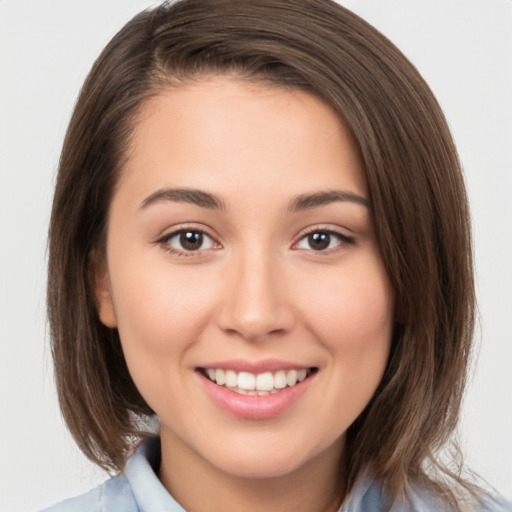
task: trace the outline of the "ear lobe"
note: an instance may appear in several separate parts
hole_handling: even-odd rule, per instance
[[[96,306],[100,320],[105,326],[112,328],[117,327],[117,320],[114,305],[112,299],[110,288],[109,276],[104,262],[98,263],[98,262],[93,265],[93,275],[94,291]]]

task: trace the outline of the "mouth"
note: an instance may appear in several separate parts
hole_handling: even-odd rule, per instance
[[[307,368],[284,369],[273,372],[268,371],[261,373],[253,373],[245,371],[238,372],[232,369],[214,368],[198,368],[197,370],[210,381],[219,386],[233,392],[241,395],[258,396],[265,396],[274,395],[279,393],[286,389],[292,388],[309,378],[319,370],[315,367]]]

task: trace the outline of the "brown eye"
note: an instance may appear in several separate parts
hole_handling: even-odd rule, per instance
[[[310,248],[317,251],[324,250],[328,248],[331,242],[331,234],[324,232],[315,232],[317,233],[312,233],[307,236],[308,243]]]
[[[325,251],[346,245],[354,244],[356,239],[335,231],[325,231],[319,230],[317,231],[313,231],[303,236],[295,246],[295,248],[303,250],[310,250],[318,252]]]
[[[182,248],[188,251],[192,251],[200,249],[203,243],[203,233],[195,231],[185,231],[180,234],[179,240]]]
[[[218,247],[218,244],[208,235],[201,230],[183,229],[169,234],[158,241],[161,244],[167,249],[174,253],[183,254],[216,248]]]

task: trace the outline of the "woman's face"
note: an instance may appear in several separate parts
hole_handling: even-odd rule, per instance
[[[369,402],[380,381],[387,362],[393,325],[394,296],[376,242],[362,164],[348,130],[325,104],[306,93],[218,77],[165,91],[145,104],[133,136],[130,153],[111,204],[105,265],[97,270],[96,293],[102,323],[118,328],[128,367],[141,394],[161,420],[162,446],[183,459],[234,475],[258,477],[284,475],[319,460],[338,459],[343,448],[344,433]]]

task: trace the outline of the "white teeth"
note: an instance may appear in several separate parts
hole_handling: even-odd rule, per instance
[[[289,370],[286,377],[288,386],[292,386],[296,384],[297,380],[297,370]]]
[[[218,385],[224,385],[226,381],[226,376],[225,371],[221,369],[217,369],[216,371],[215,369],[215,379]]]
[[[281,370],[281,371],[276,372],[274,376],[274,387],[278,389],[282,389],[286,387],[287,383],[286,371]]]
[[[265,372],[257,375],[256,380],[256,389],[259,391],[269,391],[274,388],[274,378],[271,372]]]
[[[298,370],[294,369],[290,370],[280,370],[274,373],[270,372],[255,374],[248,372],[242,372],[238,373],[233,370],[215,369],[207,369],[206,373],[209,379],[221,386],[224,386],[240,394],[265,396],[276,393],[288,386],[291,387],[304,380],[308,375],[308,370],[304,368]]]
[[[232,388],[237,387],[238,383],[238,378],[236,372],[232,370],[227,370],[226,373],[226,381],[225,383],[226,387],[230,387]]]
[[[256,378],[254,374],[247,372],[240,372],[238,375],[238,387],[247,390],[254,390],[255,388],[256,382]]]

